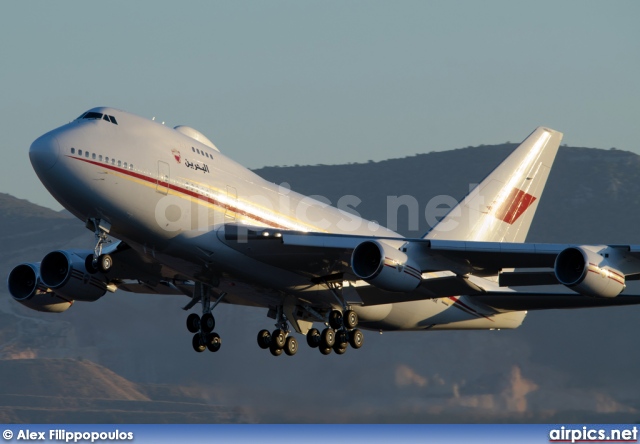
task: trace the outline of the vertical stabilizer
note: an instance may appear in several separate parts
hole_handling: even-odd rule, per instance
[[[562,133],[540,126],[516,148],[510,155],[435,226],[427,234],[424,238],[435,239],[506,242],[524,242],[530,227],[562,138]]]

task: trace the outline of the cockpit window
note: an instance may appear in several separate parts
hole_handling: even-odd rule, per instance
[[[114,116],[109,115],[96,112],[88,111],[90,112],[86,112],[79,116],[76,120],[86,119],[93,120],[103,120],[109,122],[113,124],[118,125],[118,124]]]
[[[93,112],[88,112],[81,117],[84,119],[102,119],[103,115],[101,113]]]

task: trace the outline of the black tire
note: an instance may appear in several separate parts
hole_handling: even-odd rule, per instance
[[[285,346],[286,336],[283,330],[279,329],[277,329],[272,332],[271,337],[271,346],[282,350]]]
[[[341,312],[337,310],[332,310],[329,315],[329,324],[331,328],[336,329],[340,329],[343,325],[343,317],[342,312]]]
[[[320,347],[325,348],[331,348],[335,343],[335,332],[333,329],[329,328],[325,328],[322,332],[321,337],[321,342]]]
[[[364,335],[363,334],[360,330],[356,329],[355,329],[349,333],[349,342],[352,348],[357,349],[361,348],[363,344],[364,339]]]
[[[292,356],[295,355],[298,350],[298,344],[296,338],[292,336],[290,336],[286,338],[285,344],[284,351],[288,356]]]
[[[98,266],[100,270],[102,273],[106,273],[112,268],[113,264],[113,260],[111,256],[107,254],[106,254],[99,256]]]
[[[200,333],[196,333],[193,337],[192,342],[193,349],[197,352],[200,353],[205,351],[207,347],[203,341],[201,336]]]
[[[265,329],[262,329],[258,334],[257,341],[260,348],[265,349],[269,348],[269,346],[271,342],[271,335],[269,331]]]
[[[321,354],[325,355],[329,355],[331,353],[332,349],[331,347],[326,347],[320,346],[319,349]]]
[[[192,333],[196,333],[200,331],[200,319],[199,315],[195,313],[191,313],[187,318],[186,323],[188,331]]]
[[[352,310],[349,310],[345,312],[343,319],[344,326],[348,329],[352,329],[356,327],[358,324],[358,320],[359,322],[358,316],[356,312]]]
[[[207,335],[207,342],[206,346],[209,351],[212,352],[216,352],[220,349],[221,345],[221,338],[218,334],[214,332]]]
[[[342,354],[346,353],[348,346],[347,342],[342,344],[336,343],[332,348],[334,352],[338,355],[342,355]]]
[[[203,332],[208,333],[212,332],[214,330],[215,326],[215,320],[212,314],[210,313],[204,313],[200,321],[200,325]]]
[[[279,356],[283,353],[283,349],[281,348],[275,347],[273,343],[272,343],[269,348],[270,352],[273,356]]]
[[[320,333],[318,329],[314,328],[313,328],[308,331],[308,332],[306,336],[308,346],[312,348],[317,348],[320,344],[321,340],[320,339]]]

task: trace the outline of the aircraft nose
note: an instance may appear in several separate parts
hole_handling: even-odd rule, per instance
[[[47,133],[34,141],[30,148],[29,154],[32,165],[36,171],[44,171],[53,167],[57,161],[59,153],[59,144],[57,139],[52,133]]]

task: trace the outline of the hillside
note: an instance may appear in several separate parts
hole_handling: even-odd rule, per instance
[[[210,404],[201,396],[196,398],[185,395],[186,390],[169,386],[148,386],[135,384],[106,368],[91,362],[68,359],[18,359],[14,360],[0,360],[0,375],[12,375],[0,379],[0,420],[4,423],[197,423],[207,422],[212,423],[246,422],[246,415],[239,409]]]

